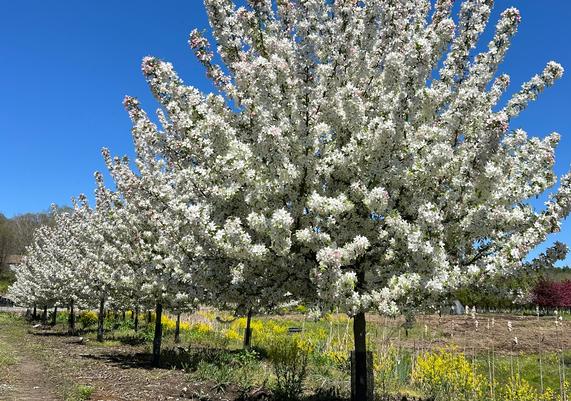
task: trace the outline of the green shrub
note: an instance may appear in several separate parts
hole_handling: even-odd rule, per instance
[[[482,399],[486,383],[485,378],[475,372],[464,354],[452,349],[442,349],[437,351],[424,353],[417,358],[412,374],[413,381],[423,391],[429,396],[436,401],[473,401]]]
[[[541,394],[532,386],[526,380],[521,378],[517,376],[511,378],[501,391],[501,397],[502,401],[562,401],[558,393],[549,388],[542,394]]]
[[[64,309],[64,310],[58,312],[56,316],[56,323],[61,325],[62,324],[67,324],[69,319],[69,312]]]
[[[302,395],[303,389],[303,383],[306,377],[309,351],[307,344],[293,337],[285,336],[281,337],[277,337],[273,343],[268,347],[268,357],[272,364],[276,378],[274,393],[279,400],[296,400]]]
[[[91,326],[96,325],[98,322],[98,314],[93,311],[83,311],[79,314],[78,321],[79,323],[84,330]]]
[[[267,376],[260,361],[260,354],[254,350],[245,350],[233,356],[232,365],[235,366],[237,375],[236,378],[235,383],[241,390],[246,391],[254,387],[255,386],[263,384],[266,380]]]
[[[95,389],[91,386],[87,385],[78,385],[71,389],[70,390],[71,394],[68,394],[65,398],[66,401],[85,401],[90,399]]]
[[[397,348],[393,346],[389,346],[376,353],[374,356],[373,363],[375,387],[381,394],[396,394],[407,378],[411,364],[406,362],[411,358],[404,354],[401,354]]]
[[[254,351],[247,351],[233,352],[210,350],[213,352],[202,352],[199,354],[189,355],[188,366],[191,371],[194,364],[195,368],[192,374],[195,379],[209,381],[215,383],[215,390],[222,392],[230,385],[237,386],[239,390],[244,393],[254,387],[262,385],[267,381],[267,375],[262,364],[259,359],[259,355]],[[198,356],[199,360],[191,360]]]
[[[233,374],[232,367],[227,364],[218,364],[210,363],[206,361],[200,361],[196,369],[195,376],[199,379],[215,383],[216,388],[214,389],[220,392],[224,392],[226,388],[233,382]]]

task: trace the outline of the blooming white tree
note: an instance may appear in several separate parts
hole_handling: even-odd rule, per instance
[[[22,268],[18,270],[15,283],[9,290],[13,298],[24,305],[37,304],[44,306],[44,316],[47,307],[51,305],[69,306],[70,310],[69,317],[69,330],[70,334],[75,334],[75,310],[78,302],[82,297],[84,282],[81,273],[81,268],[85,256],[80,252],[79,231],[82,217],[77,204],[76,212],[57,212],[54,205],[53,210],[54,226],[42,226],[36,231],[32,245],[27,250],[27,254]]]
[[[521,129],[510,130],[510,123],[539,93],[562,75],[562,67],[552,61],[504,105],[498,103],[509,84],[508,75],[498,75],[498,68],[521,19],[514,7],[503,12],[486,51],[470,57],[489,19],[492,0],[466,0],[461,5],[457,24],[451,16],[452,1],[320,0],[251,0],[242,8],[230,0],[205,0],[221,64],[203,35],[194,30],[189,43],[220,93],[205,95],[183,83],[169,63],[148,56],[141,67],[166,116],[160,110],[161,130],[151,123],[133,99],[126,100],[135,122],[137,147],[146,144],[164,163],[164,171],[170,178],[167,192],[177,191],[169,207],[187,223],[182,225],[187,247],[199,265],[191,274],[204,287],[220,288],[219,283],[245,282],[279,299],[286,295],[310,301],[319,300],[322,307],[339,306],[354,318],[357,373],[354,397],[364,400],[371,387],[365,374],[365,312],[397,313],[398,306],[412,296],[441,293],[481,278],[519,268],[529,251],[557,229],[570,208],[570,177],[565,175],[544,210],[534,210],[527,200],[555,185],[554,151],[560,137],[531,138]]]
[[[78,246],[77,252],[82,256],[78,270],[83,281],[82,298],[85,305],[98,308],[98,319],[97,340],[101,342],[104,338],[104,316],[106,303],[123,295],[125,284],[126,270],[121,258],[122,254],[116,246],[116,232],[114,222],[114,215],[116,207],[119,203],[114,193],[105,188],[101,175],[96,173],[96,205],[94,209],[89,207],[85,197],[80,197],[81,203],[75,210],[78,220],[78,227],[75,234]],[[125,303],[130,306],[130,301]]]
[[[107,149],[103,150],[105,161],[117,189],[116,199],[118,203],[110,217],[112,221],[112,245],[116,250],[116,254],[124,268],[121,281],[124,287],[118,291],[126,294],[128,298],[135,299],[138,303],[145,299],[155,306],[155,330],[153,344],[153,366],[159,366],[162,334],[162,314],[164,307],[175,306],[178,310],[191,309],[198,294],[197,286],[193,286],[188,264],[193,262],[182,250],[179,233],[182,220],[176,218],[170,206],[174,192],[168,175],[164,169],[164,161],[153,158],[152,148],[137,140],[138,132],[136,126],[133,130],[135,140],[137,157],[135,161],[136,171],[131,168],[127,159],[112,159]]]
[[[493,0],[463,0],[456,23],[451,13],[452,0],[251,0],[241,8],[231,0],[204,0],[218,48],[216,57],[204,35],[194,30],[189,43],[219,92],[205,95],[183,83],[169,63],[147,56],[141,67],[160,106],[160,129],[148,118],[134,98],[126,98],[125,105],[131,116],[137,157],[134,171],[127,161],[104,156],[117,188],[117,208],[113,206],[108,253],[119,258],[125,288],[140,288],[157,306],[158,331],[162,305],[180,294],[206,302],[270,306],[297,299],[326,310],[336,305],[354,318],[355,360],[354,400],[368,399],[373,390],[366,373],[366,311],[395,314],[401,305],[416,304],[423,297],[435,298],[462,286],[521,268],[528,253],[558,228],[571,209],[571,176],[565,175],[543,209],[535,210],[528,201],[558,183],[553,170],[557,133],[538,139],[513,126],[512,119],[564,72],[560,65],[552,61],[504,104],[499,104],[510,78],[497,72],[521,18],[514,8],[503,11],[487,49],[472,58],[479,37],[488,23]],[[60,255],[48,248],[37,260],[52,263],[63,279],[70,276],[83,255],[72,254],[77,240],[63,224],[53,241]],[[562,256],[561,248],[555,246],[548,259]],[[40,300],[41,290],[35,287],[30,296]],[[33,282],[36,270],[23,277]]]

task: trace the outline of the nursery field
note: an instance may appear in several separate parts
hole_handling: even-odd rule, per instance
[[[196,313],[182,316],[180,342],[174,343],[175,318],[162,317],[163,335],[162,368],[150,369],[150,352],[153,335],[153,315],[140,314],[139,330],[135,333],[132,313],[110,313],[105,322],[105,342],[96,342],[96,314],[82,311],[78,319],[80,331],[77,336],[67,336],[66,331],[67,312],[59,312],[55,326],[31,322],[12,314],[0,313],[0,400],[196,400],[262,400],[296,398],[316,400],[347,399],[350,393],[350,364],[348,356],[352,346],[352,323],[343,315],[329,315],[316,322],[296,313],[278,316],[254,316],[252,320],[252,348],[241,350],[246,319],[213,310],[202,310]],[[451,400],[566,400],[571,394],[566,380],[571,376],[571,322],[554,318],[506,315],[449,316],[417,316],[414,324],[404,325],[404,319],[392,319],[369,315],[368,339],[374,360],[375,388],[379,400],[424,399]]]

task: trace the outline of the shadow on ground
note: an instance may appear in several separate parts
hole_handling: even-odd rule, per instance
[[[219,365],[227,363],[230,355],[242,352],[241,350],[231,350],[203,347],[196,347],[188,349],[180,347],[170,348],[161,350],[161,363],[160,368],[165,369],[182,369],[186,371],[194,371],[202,361],[203,362]],[[152,369],[151,362],[152,354],[149,352],[138,352],[134,353],[110,351],[96,354],[82,354],[81,356],[85,358],[105,361],[121,368],[137,368]]]
[[[178,347],[161,350],[161,369],[182,369],[188,372],[195,370],[201,362],[219,365],[229,363],[230,356],[243,352],[243,350],[231,350],[215,348],[201,347],[186,348]],[[151,362],[152,354],[148,352],[130,353],[105,352],[98,354],[81,354],[83,358],[102,361],[123,369],[130,369],[134,368],[152,370]],[[268,389],[261,388],[243,393],[239,398],[231,398],[237,401],[285,401],[280,398],[275,397]],[[322,392],[302,397],[297,401],[349,401],[349,398],[343,397],[331,391],[322,391]],[[376,401],[430,401],[417,398],[398,396],[380,398]],[[200,399],[205,401],[209,400],[208,396]],[[220,398],[212,398],[217,400]]]
[[[47,331],[51,329],[51,327],[49,328],[39,328],[36,330],[29,330],[28,333],[34,335],[34,336],[53,337],[68,337],[72,338],[74,337],[65,332],[53,331]],[[38,330],[43,330],[41,331],[36,331]]]

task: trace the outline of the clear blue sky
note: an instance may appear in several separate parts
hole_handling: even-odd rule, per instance
[[[156,107],[140,71],[140,60],[147,55],[154,55],[172,62],[184,81],[206,91],[212,90],[201,67],[195,60],[187,44],[188,35],[193,28],[207,29],[208,25],[201,0],[93,0],[89,1],[65,0],[3,0],[0,15],[0,212],[10,217],[21,213],[46,210],[52,202],[62,205],[70,203],[70,198],[80,193],[93,194],[93,171],[105,170],[99,150],[106,145],[116,155],[132,155],[129,120],[120,102],[126,94],[138,97],[150,114]],[[519,117],[512,122],[512,128],[524,128],[530,135],[543,136],[553,131],[561,132],[562,140],[557,155],[557,171],[559,175],[568,170],[571,162],[571,0],[496,0],[493,16],[494,25],[500,12],[511,5],[521,9],[523,22],[500,71],[511,75],[511,92],[543,68],[549,59],[559,61],[568,71],[555,87],[549,89]],[[571,244],[571,225],[567,221],[561,233],[554,237]],[[493,30],[489,29],[481,42],[487,44]]]

